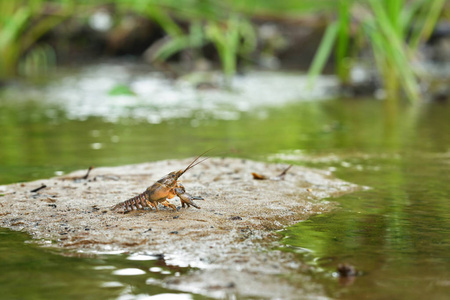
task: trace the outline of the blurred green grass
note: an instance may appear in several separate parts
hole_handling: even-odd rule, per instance
[[[328,24],[309,71],[311,82],[322,72],[326,63],[332,56],[334,63],[334,72],[344,85],[350,83],[350,69],[361,60],[362,53],[370,52],[380,81],[386,92],[386,98],[393,99],[405,98],[414,103],[421,98],[420,76],[411,65],[418,59],[418,49],[429,37],[438,21],[448,10],[444,0],[297,0],[272,1],[268,0],[250,0],[246,1],[232,0],[111,0],[80,1],[68,0],[26,0],[22,1],[0,1],[0,81],[29,74],[46,72],[51,65],[56,65],[56,57],[51,46],[43,43],[40,39],[66,20],[75,19],[79,22],[87,22],[88,16],[100,8],[112,8],[115,19],[119,19],[130,13],[144,17],[158,24],[163,30],[167,38],[152,56],[152,60],[161,62],[186,49],[198,49],[212,43],[219,58],[225,78],[229,80],[236,72],[238,59],[242,58],[251,61],[248,56],[257,49],[258,39],[252,19],[257,18],[300,19],[306,16],[319,14]]]

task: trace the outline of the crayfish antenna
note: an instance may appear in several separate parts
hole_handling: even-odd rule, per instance
[[[188,170],[203,162],[209,158],[210,157],[207,157],[199,161],[197,160],[201,157],[213,149],[215,148],[210,148],[212,149],[209,149],[204,152],[196,157],[178,176],[179,177],[180,177]]]

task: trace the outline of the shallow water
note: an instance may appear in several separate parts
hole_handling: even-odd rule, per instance
[[[251,109],[224,109],[225,113],[215,114],[191,103],[184,113],[161,119],[131,118],[132,114],[116,114],[113,120],[97,113],[77,115],[53,99],[46,101],[53,90],[48,87],[45,92],[39,91],[20,93],[9,92],[0,95],[0,184],[37,179],[91,166],[109,166],[191,156],[215,146],[217,155],[232,156],[299,164],[332,170],[339,178],[370,187],[372,189],[337,198],[341,208],[330,214],[318,216],[282,231],[281,249],[298,253],[298,258],[314,266],[313,280],[323,284],[331,298],[354,299],[406,299],[421,298],[425,293],[431,299],[444,299],[450,292],[450,190],[449,183],[450,159],[449,105],[433,103],[393,108],[375,100],[284,101],[281,105],[252,104]],[[151,281],[168,275],[149,271],[154,266],[167,270],[164,260],[152,260],[141,262],[126,260],[127,255],[106,255],[68,254],[23,243],[31,237],[2,230],[0,244],[0,293],[10,293],[7,298],[36,299],[85,297],[87,291],[96,298],[110,298],[157,295],[177,292],[164,289]],[[332,274],[339,263],[351,263],[362,275],[343,283]],[[128,268],[137,269],[145,273],[127,276],[115,275],[113,271]],[[139,114],[152,113],[159,107],[145,104]],[[126,111],[133,112],[135,107],[142,108],[135,98]],[[117,100],[105,98],[101,101],[112,101],[117,109]],[[199,297],[191,294],[181,294],[177,297]],[[221,106],[216,103],[214,109],[221,110]]]
[[[349,129],[347,145],[338,147],[332,152],[321,150],[310,157],[294,152],[279,153],[275,157],[282,157],[311,166],[336,169],[335,175],[345,180],[371,187],[370,190],[342,196],[336,200],[340,203],[340,209],[330,214],[317,216],[283,231],[285,250],[298,253],[300,257],[314,267],[317,276],[328,288],[330,295],[342,299],[421,299],[425,297],[432,299],[447,299],[450,294],[450,188],[450,136],[448,118],[450,111],[449,105],[429,104],[419,108],[415,120],[406,119],[400,112],[391,129],[379,121],[359,121],[360,133]],[[358,270],[361,276],[338,280],[336,269],[342,263],[350,264]],[[371,118],[370,114],[354,111],[350,119]],[[361,103],[359,107],[373,104]]]
[[[23,233],[0,229],[0,265],[1,269],[0,280],[0,299],[134,299],[138,297],[149,299],[158,299],[156,295],[165,296],[175,300],[206,299],[206,297],[174,291],[161,287],[160,281],[167,276],[176,276],[188,272],[188,268],[169,266],[165,263],[164,256],[113,254],[93,254],[52,250],[30,243],[30,237]]]
[[[338,171],[339,177],[361,183],[371,183],[373,189],[340,197],[341,209],[331,214],[317,216],[283,231],[285,237],[282,242],[288,251],[293,251],[313,266],[333,295],[339,294],[341,299],[361,299],[361,294],[366,299],[417,299],[426,294],[430,299],[447,299],[450,291],[450,208],[448,180],[449,168],[448,159],[437,161],[434,157],[400,157],[395,159],[377,160],[375,171],[369,168],[374,159],[354,160],[348,170]],[[336,280],[336,267],[342,263],[352,264],[362,275],[348,280]],[[355,166],[362,166],[364,170],[354,170]]]

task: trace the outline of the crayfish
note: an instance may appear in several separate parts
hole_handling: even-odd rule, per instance
[[[195,200],[205,200],[199,196],[193,196],[187,193],[183,185],[177,181],[186,171],[203,162],[206,158],[199,161],[197,160],[204,154],[210,150],[208,150],[195,158],[184,170],[182,170],[171,172],[157,181],[142,193],[134,197],[115,205],[111,210],[122,210],[121,212],[126,213],[131,211],[144,209],[144,207],[154,208],[158,211],[157,204],[162,204],[163,206],[171,208],[176,211],[177,210],[176,206],[172,204],[167,200],[177,196],[179,197],[183,208],[192,206],[198,209],[201,208],[192,201]]]

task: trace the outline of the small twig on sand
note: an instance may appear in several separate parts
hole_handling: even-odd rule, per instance
[[[47,187],[45,184],[42,184],[41,186],[37,188],[30,191],[31,192],[38,192],[38,191]]]
[[[91,170],[95,167],[92,166],[91,165],[87,171],[86,176],[85,174],[82,178],[81,176],[81,179],[87,179]]]
[[[283,180],[285,175],[292,166],[293,165],[290,165],[278,175],[275,177],[269,177],[256,173],[252,172],[251,174],[253,175],[253,179],[258,180]]]
[[[292,166],[292,164],[290,165],[284,170],[283,171],[283,172],[278,175],[277,178],[283,179],[287,172]]]

